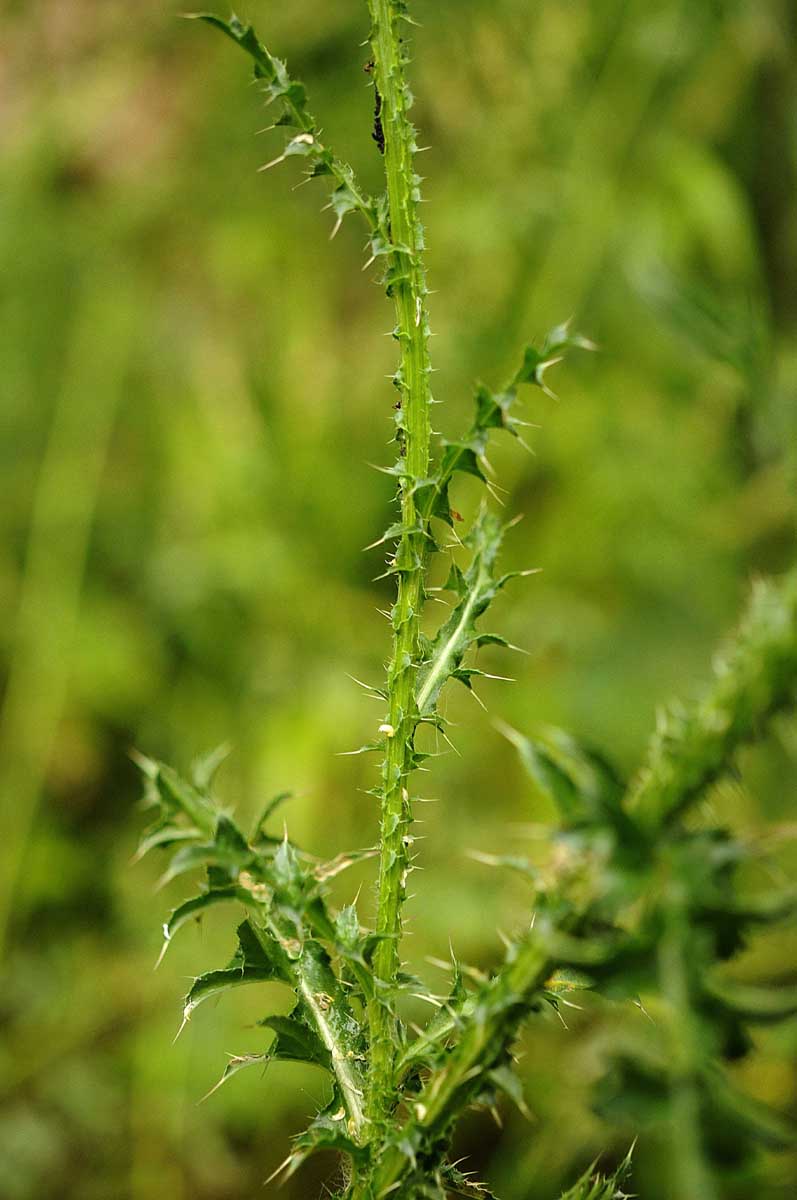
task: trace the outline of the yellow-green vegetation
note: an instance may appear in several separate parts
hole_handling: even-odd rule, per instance
[[[12,7],[2,254],[9,280],[1,332],[13,449],[4,478],[7,685],[0,714],[5,1063],[0,1152],[9,1196],[245,1197],[274,1170],[289,1195],[571,1197],[780,1197],[794,1188],[794,718],[797,612],[793,546],[795,264],[788,217],[794,170],[787,112],[795,84],[794,22],[786,5],[572,5],[374,0],[207,18],[254,59],[255,89],[240,89],[223,45],[143,4],[137,14],[45,0],[33,10]],[[131,744],[156,813],[134,872],[125,867],[133,837]],[[557,320],[571,312],[602,350],[570,355],[556,405],[547,368],[589,343]],[[711,670],[712,643],[742,604],[745,616]],[[190,974],[179,1041],[172,1019],[176,977]],[[157,913],[167,907],[163,969],[153,976]],[[315,210],[326,187],[333,240],[325,244]],[[309,186],[288,193],[284,173],[305,167]],[[261,153],[246,132],[272,123]]]
[[[349,1200],[494,1195],[451,1160],[451,1145],[457,1123],[470,1107],[495,1108],[502,1093],[527,1110],[512,1053],[524,1021],[547,1003],[557,1011],[570,990],[630,1002],[644,993],[662,1010],[662,1029],[645,1044],[608,1046],[611,1065],[595,1095],[609,1117],[616,1097],[633,1110],[635,1134],[651,1122],[666,1129],[672,1153],[671,1183],[678,1195],[712,1200],[727,1173],[726,1150],[716,1139],[734,1137],[734,1162],[751,1160],[759,1145],[786,1150],[794,1140],[789,1123],[735,1088],[724,1065],[753,1052],[748,1025],[786,1021],[797,1015],[797,988],[737,988],[716,971],[739,953],[752,928],[797,914],[797,887],[751,898],[738,890],[738,868],[752,852],[722,824],[687,821],[712,784],[731,772],[740,745],[767,732],[769,722],[797,700],[797,572],[759,587],[730,650],[716,663],[716,682],[699,705],[661,716],[649,763],[628,788],[610,761],[558,730],[536,741],[508,729],[538,790],[557,809],[550,854],[539,864],[515,856],[507,865],[526,874],[532,887],[524,931],[508,942],[504,964],[470,986],[452,951],[453,986],[440,998],[403,962],[403,910],[416,857],[414,812],[418,777],[430,755],[418,742],[425,725],[451,744],[441,703],[447,683],[491,676],[474,663],[484,645],[510,647],[505,637],[483,632],[480,621],[507,581],[522,572],[496,573],[505,527],[483,500],[463,536],[451,534],[462,517],[449,498],[457,473],[472,476],[496,498],[487,454],[494,430],[519,436],[518,387],[529,383],[550,394],[544,376],[572,347],[595,348],[565,324],[549,333],[540,349],[529,346],[505,390],[476,389],[474,422],[465,435],[432,449],[429,325],[418,153],[408,78],[410,7],[405,0],[368,0],[375,141],[384,160],[385,191],[374,200],[323,142],[303,86],[240,19],[199,15],[234,41],[253,61],[255,82],[289,134],[284,150],[268,167],[297,156],[307,161],[306,180],[331,176],[335,231],[349,212],[364,216],[371,252],[366,267],[381,259],[384,288],[394,305],[399,364],[394,376],[397,459],[385,472],[398,480],[398,518],[375,544],[388,546],[386,577],[395,581],[395,601],[388,615],[393,646],[384,687],[365,687],[385,708],[377,739],[361,748],[382,756],[381,784],[369,790],[379,803],[377,906],[373,928],[363,924],[355,901],[335,909],[325,883],[370,853],[344,851],[328,864],[267,833],[275,802],[269,803],[247,839],[211,792],[219,753],[195,763],[189,783],[155,760],[141,759],[148,805],[157,811],[140,849],[173,851],[166,881],[200,867],[207,873],[199,892],[176,908],[164,928],[164,950],[179,927],[221,903],[234,902],[245,912],[230,965],[195,977],[184,1003],[184,1024],[201,1001],[245,984],[283,983],[291,993],[291,1012],[258,1021],[275,1035],[264,1053],[233,1057],[221,1082],[244,1067],[288,1060],[318,1066],[329,1076],[329,1096],[276,1173],[292,1175],[317,1151],[338,1151],[344,1183],[336,1194]],[[429,636],[422,630],[436,556],[447,562],[451,609]],[[587,1175],[575,1188],[615,1197],[632,1164],[629,1156],[611,1179]],[[406,1020],[402,1000],[427,1000],[435,1012],[423,1028]]]

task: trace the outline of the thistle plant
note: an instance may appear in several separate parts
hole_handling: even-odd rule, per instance
[[[526,1107],[512,1052],[522,1024],[560,1006],[569,990],[580,989],[656,1010],[649,1037],[628,1038],[613,1047],[594,1104],[623,1130],[626,1111],[635,1113],[634,1136],[648,1118],[665,1128],[673,1146],[673,1193],[685,1200],[709,1200],[722,1194],[722,1142],[730,1129],[739,1159],[792,1138],[786,1121],[734,1091],[723,1064],[750,1051],[749,1025],[785,1019],[797,1011],[795,990],[735,985],[724,966],[756,929],[797,912],[797,891],[747,895],[738,884],[739,869],[757,850],[717,824],[703,801],[731,768],[740,743],[765,734],[770,721],[793,704],[797,687],[797,574],[757,585],[736,636],[715,665],[713,681],[699,704],[665,711],[642,769],[627,781],[606,757],[557,729],[533,738],[506,727],[536,790],[553,800],[559,815],[547,863],[482,856],[492,866],[520,871],[529,883],[528,908],[499,968],[487,978],[452,961],[449,994],[420,1032],[405,1021],[403,997],[429,989],[405,973],[402,957],[403,907],[415,857],[413,822],[416,772],[425,758],[421,726],[448,738],[439,698],[451,680],[473,688],[476,649],[509,644],[481,623],[495,596],[519,572],[501,572],[499,558],[506,527],[491,504],[486,449],[494,434],[521,438],[520,393],[526,387],[547,389],[545,372],[571,350],[593,347],[563,324],[520,354],[517,368],[500,390],[477,386],[471,420],[462,438],[440,442],[431,431],[430,333],[411,91],[408,86],[410,7],[404,0],[367,0],[371,24],[367,68],[374,91],[374,140],[384,162],[385,192],[371,197],[323,140],[303,86],[242,21],[199,15],[244,50],[288,140],[268,167],[299,157],[309,177],[326,180],[334,234],[349,214],[366,225],[368,266],[375,266],[393,308],[397,363],[393,379],[396,460],[382,468],[396,480],[396,511],[381,539],[396,594],[390,617],[391,649],[385,685],[371,690],[385,706],[377,737],[361,748],[379,755],[382,763],[372,793],[378,830],[375,915],[330,903],[326,885],[364,852],[322,862],[273,831],[277,797],[245,834],[213,795],[220,753],[195,763],[187,780],[164,764],[140,756],[147,800],[158,812],[140,847],[171,854],[165,879],[202,869],[206,877],[198,892],[175,909],[164,926],[164,952],[178,929],[214,905],[231,903],[240,910],[231,962],[195,978],[184,1001],[184,1022],[203,1001],[234,987],[279,981],[294,995],[290,1016],[264,1015],[264,1051],[230,1059],[222,1078],[276,1059],[314,1063],[329,1076],[329,1100],[292,1146],[279,1171],[292,1175],[315,1150],[338,1150],[345,1168],[342,1195],[350,1200],[493,1195],[449,1159],[450,1142],[459,1117],[474,1104],[493,1108],[502,1093]],[[448,614],[431,637],[421,624],[433,560],[439,555],[450,556]],[[630,1152],[612,1174],[589,1170],[561,1200],[621,1197],[631,1169]],[[476,478],[487,494],[467,530],[450,506],[449,489],[457,472]],[[448,553],[456,543],[462,568]]]

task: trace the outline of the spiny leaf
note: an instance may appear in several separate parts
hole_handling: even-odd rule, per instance
[[[349,950],[357,948],[360,941],[360,925],[355,903],[341,909],[336,918],[335,923],[336,938],[339,944]]]
[[[517,855],[496,855],[474,850],[469,850],[467,855],[475,861],[487,866],[511,870],[536,883],[540,881],[540,871],[526,857]]]
[[[592,1164],[576,1183],[561,1196],[560,1200],[623,1200],[629,1195],[619,1187],[626,1179],[630,1171],[633,1146],[623,1161],[611,1175],[605,1176],[595,1171],[596,1163]]]
[[[272,55],[259,39],[251,25],[246,25],[234,16],[227,20],[211,13],[188,14],[193,19],[201,20],[218,29],[239,46],[253,60],[255,78],[261,85],[269,102],[278,101],[282,107],[282,114],[275,125],[295,128],[299,131],[287,144],[282,154],[267,166],[275,165],[290,156],[298,155],[310,159],[309,177],[328,175],[336,181],[331,204],[337,217],[336,231],[347,212],[358,211],[364,217],[371,231],[380,231],[378,205],[360,189],[351,167],[333,154],[319,139],[317,122],[307,108],[307,97],[304,85],[291,77],[284,62]]]
[[[266,1067],[272,1059],[272,1054],[267,1053],[263,1054],[252,1054],[231,1056],[222,1076],[218,1081],[206,1094],[202,1100],[206,1100],[224,1085],[230,1078],[246,1068],[253,1066],[261,1066]]]
[[[669,824],[716,779],[726,770],[738,745],[756,734],[765,720],[780,709],[794,702],[797,691],[797,570],[777,582],[758,581],[735,639],[716,661],[714,682],[700,703],[690,708],[672,707],[660,716],[658,728],[649,751],[648,761],[631,790],[627,804],[651,833],[660,825]]]
[[[272,56],[266,48],[259,40],[252,26],[243,24],[235,15],[226,20],[214,14],[204,13],[188,14],[188,18],[203,21],[217,28],[243,49],[253,59],[256,78],[265,80],[274,90],[270,98],[283,100],[287,109],[300,121],[306,106],[306,100],[303,86],[290,78],[283,63]]]
[[[282,806],[287,800],[291,799],[292,793],[284,791],[267,801],[253,824],[249,840],[253,846],[262,841],[274,843],[281,842],[282,838],[274,838],[266,833],[265,827],[278,808]]]
[[[306,1022],[296,1015],[286,1016],[273,1015],[260,1020],[258,1024],[273,1031],[276,1036],[269,1050],[269,1056],[284,1061],[293,1061],[314,1064],[328,1070],[332,1069],[330,1054],[317,1035]]]
[[[323,1150],[336,1150],[346,1154],[355,1162],[363,1161],[367,1152],[353,1138],[346,1116],[346,1110],[337,1093],[328,1106],[317,1115],[308,1128],[294,1139],[294,1150],[287,1168],[286,1177],[292,1175],[311,1154]]]
[[[250,922],[246,920],[238,926],[238,949],[226,968],[208,972],[196,978],[185,999],[184,1015],[186,1020],[198,1005],[207,999],[235,987],[251,983],[273,981],[291,982],[283,967],[281,951],[275,941],[273,954],[268,954],[262,945],[266,935],[257,936]]]
[[[523,1086],[519,1077],[506,1062],[493,1068],[487,1073],[486,1078],[495,1089],[508,1097],[525,1117],[531,1117],[525,1101]]]
[[[617,771],[602,754],[578,741],[573,736],[553,727],[547,727],[537,738],[529,738],[502,723],[499,728],[517,749],[523,766],[541,793],[554,803],[567,827],[583,825],[623,826],[623,831],[630,843],[634,842],[634,828],[621,809],[624,785]]]
[[[214,884],[235,882],[241,872],[251,866],[254,860],[253,852],[232,820],[224,814],[216,814],[215,836],[212,841],[184,846],[175,853],[169,866],[159,881],[159,886],[163,886],[181,874],[200,866],[214,867]]]
[[[170,767],[160,763],[157,779],[161,796],[165,805],[181,811],[195,824],[202,828],[211,828],[218,817],[216,807],[208,796],[181,778],[179,774]]]
[[[356,851],[343,852],[332,859],[315,867],[313,873],[318,882],[324,882],[335,877],[359,862],[375,857],[379,852],[378,847],[367,847]]]
[[[453,959],[454,972],[448,996],[441,1006],[436,1009],[426,1026],[398,1057],[396,1069],[397,1079],[421,1065],[430,1066],[441,1061],[452,1037],[458,1029],[461,1016],[467,1012],[472,998],[465,986],[462,970],[458,961]]]
[[[204,835],[201,830],[193,826],[178,826],[170,822],[159,821],[146,830],[141,838],[134,857],[137,862],[153,849],[160,847],[165,849],[181,842],[194,841],[202,839]]]
[[[185,781],[170,767],[136,752],[131,756],[145,778],[145,802],[148,806],[160,808],[160,817],[155,826],[144,835],[149,837],[158,829],[164,829],[171,825],[177,831],[185,828],[186,820],[190,829],[195,829],[208,836],[214,832],[219,812],[214,803],[204,792]]]
[[[548,387],[544,378],[546,370],[560,361],[568,349],[574,348],[593,351],[597,348],[591,341],[579,334],[570,334],[568,321],[550,330],[545,339],[541,351],[530,345],[526,347],[522,364],[514,377],[512,387],[525,383],[539,386],[545,393],[554,398],[554,394]]]
[[[495,566],[505,528],[486,507],[482,507],[466,542],[473,552],[473,558],[466,571],[452,570],[447,586],[457,594],[457,601],[447,621],[443,624],[430,644],[418,677],[417,706],[419,715],[424,716],[434,712],[439,695],[446,681],[458,672],[468,649],[478,641],[476,623],[510,576],[496,577]],[[460,676],[464,683],[468,676]]]
[[[502,724],[501,729],[517,749],[524,767],[540,793],[553,803],[566,821],[573,821],[580,813],[581,807],[577,791],[571,779],[552,759],[544,746],[533,740]]]
[[[294,846],[285,837],[281,842],[272,860],[271,878],[274,886],[279,892],[282,899],[302,907],[306,899],[306,886],[308,874]]]
[[[415,485],[416,504],[424,519],[438,518],[452,526],[454,522],[448,498],[449,485],[455,473],[464,472],[485,481],[483,462],[491,432],[500,428],[518,438],[525,423],[513,414],[518,388],[523,384],[535,384],[551,395],[543,379],[545,369],[557,362],[569,348],[595,349],[594,345],[581,335],[569,334],[567,325],[560,325],[548,333],[541,352],[530,346],[526,348],[523,361],[505,390],[494,392],[482,384],[477,385],[475,392],[475,411],[473,423],[462,439],[444,441],[440,463],[429,479],[417,481]]]
[[[203,793],[207,793],[212,784],[218,769],[230,755],[231,747],[229,743],[224,742],[206,754],[195,759],[191,765],[190,773],[193,786]]]
[[[245,903],[251,900],[250,894],[245,889],[232,885],[219,888],[213,888],[187,900],[175,908],[163,926],[164,942],[159,963],[174,935],[189,920],[198,918],[205,910],[222,902],[236,899]]]
[[[546,990],[556,995],[589,989],[594,985],[591,977],[581,972],[566,968],[558,968],[545,983]]]
[[[442,1172],[445,1186],[447,1190],[457,1196],[466,1198],[466,1200],[498,1200],[496,1194],[485,1184],[471,1179],[468,1174],[461,1172],[455,1165],[445,1165]]]

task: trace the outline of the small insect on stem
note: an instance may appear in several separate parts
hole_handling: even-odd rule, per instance
[[[382,98],[377,85],[374,80],[374,90],[375,94],[374,107],[374,113],[372,137],[376,143],[379,150],[380,154],[384,155],[385,151],[385,140],[383,127],[381,118],[382,108]],[[370,75],[374,72],[375,62],[371,59],[364,66],[364,70]]]

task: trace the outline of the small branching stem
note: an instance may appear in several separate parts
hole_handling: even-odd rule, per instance
[[[394,0],[369,0],[375,85],[380,95],[388,205],[388,293],[394,301],[396,317],[395,336],[400,345],[400,366],[394,381],[397,388],[401,534],[393,565],[397,578],[397,598],[392,617],[394,636],[387,681],[389,734],[386,738],[382,774],[377,930],[382,938],[373,957],[377,993],[369,1012],[372,1063],[368,1110],[371,1120],[381,1120],[396,1102],[392,1084],[395,1042],[390,1004],[398,973],[402,907],[409,859],[407,837],[412,815],[406,780],[411,770],[417,715],[415,696],[426,537],[416,508],[415,485],[428,475],[430,434],[430,374],[425,274],[422,259],[423,238],[418,215],[418,181],[414,173],[415,134],[408,113],[412,100],[405,80],[406,53],[400,34],[402,15]]]
[[[298,156],[309,164],[308,179],[317,176],[330,176],[336,183],[329,206],[335,211],[337,218],[333,236],[347,213],[357,211],[364,218],[372,236],[380,231],[376,203],[360,186],[350,165],[336,156],[320,139],[318,123],[307,107],[305,87],[290,75],[284,62],[274,57],[257,36],[253,28],[233,16],[228,20],[207,13],[187,15],[209,23],[238,45],[254,62],[256,79],[269,104],[277,102],[283,108],[281,118],[275,123],[297,131],[288,143],[283,153],[259,169],[264,170],[282,163],[286,158]]]
[[[445,1139],[454,1123],[479,1091],[487,1074],[505,1053],[531,1003],[553,968],[547,944],[532,931],[514,950],[512,958],[485,988],[462,1031],[461,1037],[444,1064],[433,1073],[413,1105],[413,1110],[404,1127],[391,1141],[375,1169],[367,1196],[377,1198],[401,1194],[397,1187],[412,1166],[404,1147],[420,1137],[429,1146]]]
[[[659,725],[644,768],[627,798],[627,808],[650,834],[676,820],[726,768],[738,746],[759,734],[767,719],[793,702],[797,672],[797,571],[792,571],[779,582],[758,580],[734,641],[716,661],[714,682],[701,701],[692,708],[672,708],[660,714]]]

